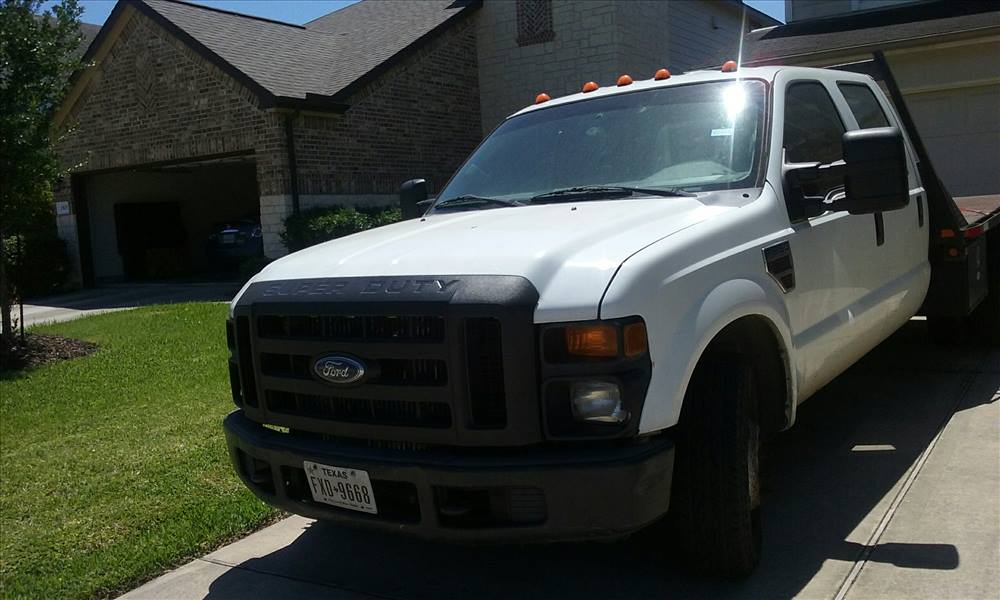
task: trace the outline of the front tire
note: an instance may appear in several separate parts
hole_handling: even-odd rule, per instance
[[[686,396],[677,438],[672,495],[669,520],[683,541],[682,555],[698,570],[730,578],[746,577],[755,569],[761,554],[760,474],[759,464],[760,428],[751,368],[737,355],[723,355],[709,358],[697,368]]]

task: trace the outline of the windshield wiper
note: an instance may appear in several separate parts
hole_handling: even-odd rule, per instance
[[[473,208],[495,206],[523,206],[522,202],[510,199],[486,197],[464,194],[437,203],[434,207],[435,210],[443,208]]]
[[[541,203],[586,198],[591,197],[595,199],[602,198],[624,197],[638,194],[667,197],[696,197],[696,194],[673,188],[646,188],[626,186],[603,186],[591,185],[589,186],[579,186],[554,190],[546,193],[534,196],[531,200],[532,203]]]

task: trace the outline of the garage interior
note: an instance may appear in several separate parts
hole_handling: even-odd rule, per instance
[[[128,281],[185,280],[235,278],[239,261],[229,258],[223,260],[210,246],[210,236],[217,234],[229,223],[245,220],[257,225],[259,234],[259,198],[255,164],[251,155],[74,176],[77,204],[76,210],[81,241],[81,257],[85,285]]]

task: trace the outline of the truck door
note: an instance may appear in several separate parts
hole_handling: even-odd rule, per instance
[[[855,361],[883,338],[870,330],[878,324],[868,304],[869,296],[883,282],[880,252],[873,217],[869,215],[851,215],[841,210],[791,222],[793,233],[789,239],[796,280],[795,289],[786,296],[791,328],[799,355],[800,397],[808,396]],[[783,131],[781,135],[785,164],[818,162],[827,165],[842,159],[842,136],[847,128],[845,119],[833,99],[832,83],[809,79],[798,79],[786,83],[783,97],[777,96],[775,101],[783,103]],[[831,198],[843,193],[843,176],[831,173],[811,183],[807,195]],[[790,208],[789,215],[799,212]]]
[[[909,196],[909,205],[902,209],[877,214],[873,216],[882,274],[880,287],[873,291],[885,303],[890,296],[905,293],[924,295],[921,273],[927,268],[928,228],[926,210],[926,194],[920,183],[911,146],[906,143]],[[849,130],[893,126],[904,132],[905,128],[898,122],[885,97],[880,101],[874,86],[863,82],[839,80],[834,98],[841,104]]]

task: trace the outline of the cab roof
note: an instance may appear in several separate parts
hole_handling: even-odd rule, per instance
[[[650,89],[705,82],[720,81],[732,81],[754,79],[773,81],[778,72],[784,70],[802,71],[804,76],[818,76],[822,73],[829,73],[827,69],[804,67],[767,66],[763,67],[740,68],[732,72],[722,72],[718,68],[693,71],[677,75],[673,75],[666,79],[656,80],[652,78],[641,80],[637,79],[631,84],[619,86],[612,82],[602,84],[600,88],[591,92],[580,92],[556,98],[540,103],[530,105],[514,113],[511,117],[537,110],[574,102]]]

